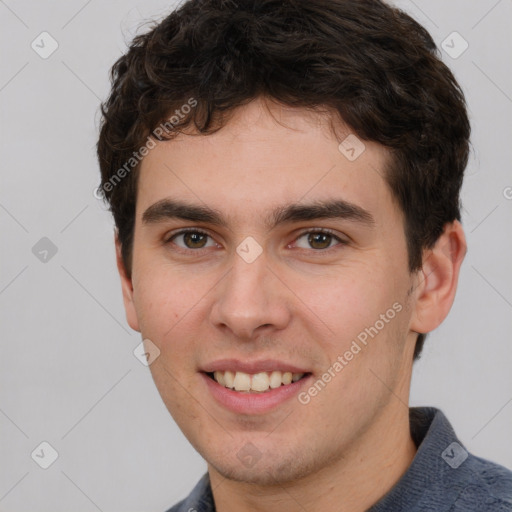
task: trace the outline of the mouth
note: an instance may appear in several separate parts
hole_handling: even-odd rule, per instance
[[[212,372],[204,372],[208,377],[223,387],[240,393],[255,394],[263,394],[295,383],[311,375],[309,372],[295,372],[275,370],[270,372],[247,373],[242,371],[220,370]]]
[[[262,359],[246,360],[235,358],[228,358],[211,362],[200,368],[199,372],[206,387],[206,395],[212,398],[217,404],[233,413],[249,416],[271,413],[279,407],[298,395],[313,379],[313,374],[307,366],[299,365],[277,359]]]
[[[235,414],[249,416],[269,414],[299,394],[301,390],[310,384],[313,378],[313,373],[302,368],[275,360],[256,361],[252,362],[230,359],[215,362],[200,371],[207,393],[217,404]]]

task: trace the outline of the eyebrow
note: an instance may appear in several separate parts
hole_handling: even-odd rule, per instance
[[[334,200],[319,200],[309,203],[292,203],[277,207],[264,219],[265,226],[270,230],[282,224],[321,219],[340,219],[354,221],[369,226],[375,225],[375,220],[369,211],[353,203],[340,199]],[[205,205],[196,205],[179,200],[166,198],[152,205],[145,210],[142,216],[142,223],[147,224],[152,224],[171,219],[178,219],[215,225],[228,228],[228,224],[221,212]]]

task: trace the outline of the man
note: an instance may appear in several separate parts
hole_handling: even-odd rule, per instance
[[[171,511],[399,511],[512,511],[512,472],[467,453],[441,410],[407,407],[413,361],[419,357],[426,334],[440,324],[451,309],[467,244],[460,222],[459,193],[467,160],[470,129],[463,95],[451,72],[439,59],[430,35],[406,14],[377,0],[249,1],[190,0],[133,43],[112,69],[112,93],[105,103],[98,149],[103,191],[115,218],[117,257],[128,323],[143,336],[151,371],[165,405],[192,445],[207,460],[208,470],[191,494]]]

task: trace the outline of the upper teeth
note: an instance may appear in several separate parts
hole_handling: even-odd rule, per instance
[[[272,389],[295,382],[304,376],[304,373],[281,372],[282,371],[263,372],[252,374],[242,372],[222,371],[214,371],[214,378],[219,384],[227,388],[234,389],[237,391],[251,391],[262,392],[266,391],[270,388]]]

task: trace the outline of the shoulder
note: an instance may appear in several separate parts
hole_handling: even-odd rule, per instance
[[[413,408],[411,412],[411,434],[418,448],[416,456],[405,474],[395,487],[375,508],[375,512],[382,512],[402,510],[412,511],[481,512],[512,512],[512,471],[491,461],[479,457],[469,452],[457,437],[452,426],[441,410],[433,408]]]
[[[473,455],[469,454],[467,460],[456,470],[463,470],[464,474],[463,483],[461,487],[461,491],[449,512],[458,512],[476,510],[480,511],[499,512],[512,512],[512,471],[500,465]]]
[[[165,512],[187,512],[188,510],[187,503],[188,498],[187,498],[180,501],[173,506]],[[192,512],[193,508],[189,511]]]
[[[208,473],[205,473],[188,496],[183,500],[179,502],[165,512],[214,512],[215,510],[209,479]]]
[[[182,500],[166,511],[167,512],[180,512],[182,511],[182,507],[184,503],[185,500]]]
[[[190,496],[185,499],[177,503],[165,512],[211,512],[213,509],[211,504],[199,499],[199,503],[195,499],[193,504]]]

